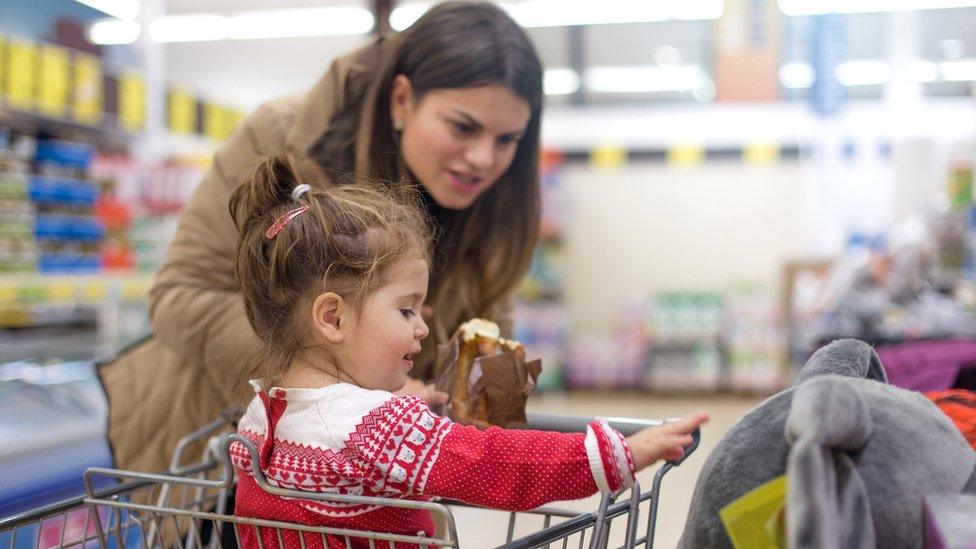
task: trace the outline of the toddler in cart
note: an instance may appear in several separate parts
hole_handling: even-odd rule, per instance
[[[363,183],[335,186],[305,184],[300,181],[284,159],[272,158],[233,193],[229,209],[240,230],[236,270],[248,320],[267,347],[251,384],[256,392],[237,429],[258,449],[259,463],[254,463],[241,443],[231,445],[231,456],[238,475],[236,516],[408,535],[435,535],[431,513],[416,509],[285,498],[261,490],[251,472],[257,466],[273,486],[316,493],[347,494],[423,500],[438,496],[504,510],[527,510],[552,501],[581,498],[630,486],[635,472],[661,459],[678,459],[692,439],[690,433],[707,419],[705,412],[625,437],[601,420],[591,422],[585,433],[574,434],[466,426],[436,415],[419,396],[395,396],[404,385],[428,328],[420,313],[428,289],[431,231],[412,189],[405,185],[379,186]],[[255,529],[243,526],[238,532],[245,547],[258,547]],[[267,528],[260,541],[267,547],[279,547],[276,531]],[[299,547],[298,533],[284,531],[284,545]],[[345,546],[344,540],[330,538],[329,544]],[[367,545],[366,540],[353,538],[353,545]]]

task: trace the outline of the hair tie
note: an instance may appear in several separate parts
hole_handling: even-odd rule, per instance
[[[311,186],[308,184],[299,184],[292,190],[291,194],[292,200],[298,201],[300,197],[311,189]]]

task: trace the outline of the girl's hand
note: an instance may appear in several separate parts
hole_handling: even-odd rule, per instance
[[[421,381],[411,378],[409,378],[401,389],[394,394],[401,396],[408,396],[415,395],[419,396],[432,405],[438,405],[447,403],[449,399],[449,395],[447,393],[440,391],[435,388],[433,383],[425,384]]]
[[[699,412],[679,420],[667,422],[661,426],[646,428],[627,438],[634,462],[636,472],[662,459],[673,461],[681,458],[684,454],[684,447],[692,443],[693,439],[691,433],[702,424],[706,423],[709,417],[708,412]]]

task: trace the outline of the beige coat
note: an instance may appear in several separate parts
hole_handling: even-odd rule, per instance
[[[267,102],[250,115],[216,153],[212,164],[187,204],[178,229],[150,294],[149,311],[155,336],[129,350],[98,369],[109,401],[108,434],[118,468],[157,472],[168,467],[170,455],[179,438],[212,419],[244,393],[236,386],[243,365],[260,351],[262,344],[246,319],[234,272],[238,232],[228,212],[228,198],[237,184],[249,176],[261,161],[272,154],[290,153],[300,162],[306,159],[309,146],[326,131],[333,113],[361,86],[366,86],[384,42],[378,41],[335,61],[325,75],[305,96],[287,97]],[[424,341],[424,349],[413,375],[429,379],[438,341],[431,337]],[[510,299],[494,316],[510,332]],[[452,319],[454,326],[465,319]],[[446,311],[433,311],[448,317]]]

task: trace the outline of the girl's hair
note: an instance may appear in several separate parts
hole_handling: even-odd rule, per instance
[[[245,375],[276,381],[304,347],[311,332],[309,306],[322,292],[335,292],[357,310],[373,291],[387,283],[391,268],[401,259],[414,253],[428,261],[431,233],[425,216],[419,208],[416,192],[403,185],[379,185],[366,181],[336,186],[326,185],[317,170],[299,174],[285,157],[272,157],[259,166],[250,181],[243,182],[232,194],[229,204],[230,213],[240,232],[235,273],[243,296],[247,319],[265,345],[268,355],[260,357],[246,369]],[[300,206],[309,208],[291,219],[270,239],[266,231]],[[292,192],[303,182],[312,187],[295,199]]]
[[[374,78],[367,88],[346,90],[351,99],[334,116],[329,130],[311,147],[310,155],[332,178],[350,172],[391,181],[409,181],[411,177],[399,152],[398,136],[393,128],[390,111],[392,82],[395,76],[403,74],[411,81],[414,101],[421,101],[426,93],[440,89],[502,85],[530,104],[531,116],[510,168],[445,231],[437,248],[446,252],[442,263],[433,273],[430,303],[435,310],[458,318],[434,317],[433,330],[441,341],[447,337],[448,324],[464,317],[485,314],[516,287],[529,265],[536,244],[540,212],[538,159],[542,102],[542,68],[536,52],[524,31],[503,10],[491,3],[451,1],[433,7],[407,30],[385,43]]]

